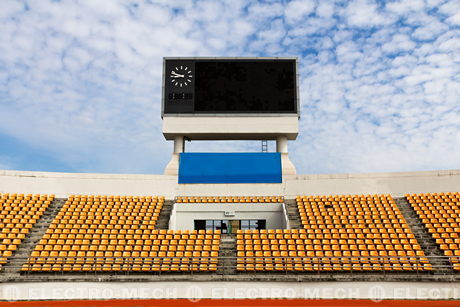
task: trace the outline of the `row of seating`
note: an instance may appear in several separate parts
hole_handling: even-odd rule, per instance
[[[427,230],[432,236],[446,257],[447,255],[454,269],[460,271],[460,193],[456,192],[449,192],[447,193],[432,193],[410,194],[406,194],[405,197],[424,224]]]
[[[41,251],[43,252],[34,251],[26,264],[23,265],[22,271],[30,271],[34,272],[41,271],[47,272],[48,271],[213,271],[217,270],[218,255],[218,251],[176,251],[166,250],[164,251]]]
[[[220,243],[220,231],[179,231],[154,229],[164,202],[164,197],[108,196],[87,196],[71,196],[59,212],[23,267],[23,271],[43,272],[54,271],[185,271],[214,271],[217,267],[217,260]]]
[[[200,230],[199,232],[195,231],[179,231],[175,232],[170,230],[167,232],[162,232],[165,230],[149,229],[72,229],[77,232],[60,233],[56,233],[48,228],[45,234],[44,233],[43,239],[135,239],[135,240],[139,239],[156,238],[161,240],[168,239],[168,240],[181,238],[200,239],[208,239],[211,237],[215,239],[220,239],[220,230],[216,230],[213,234],[209,229],[205,232]],[[132,225],[133,228],[135,225]]]
[[[174,200],[178,203],[284,203],[284,197],[280,196],[201,196],[203,197],[197,196],[179,196]]]
[[[432,270],[431,265],[418,262],[407,262],[402,263],[398,261],[394,261],[390,259],[381,262],[351,263],[337,262],[337,260],[325,261],[323,256],[320,256],[310,259],[303,257],[284,257],[278,256],[271,259],[266,257],[252,263],[237,263],[237,271],[294,271],[298,272],[331,271],[340,271],[344,272],[349,271],[415,271],[428,271]]]
[[[70,195],[68,198],[69,201],[80,200],[82,200],[86,202],[89,201],[89,202],[95,200],[93,201],[102,200],[107,201],[126,202],[124,201],[131,202],[135,202],[142,201],[140,202],[148,201],[152,202],[153,201],[163,201],[164,203],[165,197],[163,196],[141,196],[121,195]]]
[[[443,192],[439,193],[430,193],[408,194],[404,195],[407,199],[416,203],[426,203],[447,202],[452,202],[456,203],[460,202],[460,192],[448,192],[446,193]]]
[[[310,229],[284,229],[283,232],[277,233],[270,233],[264,232],[263,234],[261,229],[260,233],[254,232],[249,232],[245,231],[237,234],[237,240],[248,239],[262,240],[283,239],[287,240],[291,239],[296,240],[300,239],[302,240],[315,242],[321,240],[329,242],[337,242],[344,243],[349,241],[340,238],[341,237],[334,238],[334,235],[337,229],[332,229],[332,233],[321,233],[319,229],[314,230]],[[348,236],[350,242],[355,240],[357,241],[370,242],[372,241],[367,239],[375,239],[375,241],[381,240],[385,243],[390,240],[394,242],[405,242],[408,240],[414,243],[416,242],[414,235],[410,234],[400,233],[391,237],[387,234],[386,239],[384,234],[368,233],[357,234],[353,240]],[[348,235],[352,236],[349,233],[345,235]],[[366,229],[364,229],[365,233]]]
[[[167,262],[159,260],[140,258],[128,262],[120,263],[109,263],[106,261],[103,263],[90,262],[70,264],[71,263],[58,263],[52,264],[48,263],[42,264],[41,263],[27,264],[23,265],[22,271],[27,272],[88,272],[92,271],[97,272],[168,272],[183,272],[187,271],[212,272],[217,271],[217,263],[204,263],[204,258],[200,258],[196,261],[189,257],[189,262],[185,263],[181,263]]]
[[[55,250],[59,251],[62,250],[66,251],[73,250],[102,250],[117,251],[143,250],[147,251],[154,250],[169,250],[173,251],[178,250],[218,250],[217,246],[219,245],[220,240],[195,240],[191,239],[185,240],[150,240],[152,239],[144,240],[95,240],[57,240],[51,239],[49,240],[43,239],[35,246],[35,251],[49,250],[47,251]]]
[[[341,202],[350,201],[370,201],[373,203],[383,202],[392,198],[391,194],[372,194],[374,195],[368,194],[357,194],[353,195],[310,195],[296,196],[296,202],[305,201],[311,202],[313,201],[332,202],[336,202],[343,201]]]
[[[54,195],[29,194],[7,193],[0,194],[0,237],[1,241],[0,246],[0,266],[6,264],[8,259],[22,242],[25,237],[33,227],[34,225],[43,214],[54,199]]]

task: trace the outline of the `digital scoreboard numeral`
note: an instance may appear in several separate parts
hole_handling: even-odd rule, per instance
[[[189,100],[193,99],[193,95],[192,93],[176,92],[174,93],[169,93],[168,95],[168,99],[171,100]]]

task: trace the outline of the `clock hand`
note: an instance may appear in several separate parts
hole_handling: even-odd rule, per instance
[[[185,76],[181,75],[174,75],[176,76],[172,75],[170,76],[173,78],[182,78]]]
[[[170,73],[172,74],[179,77],[184,77],[184,75],[181,75],[173,71]]]

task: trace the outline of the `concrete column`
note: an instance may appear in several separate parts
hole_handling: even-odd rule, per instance
[[[284,153],[288,153],[288,141],[286,136],[278,136],[276,139],[276,148],[277,152]]]
[[[164,173],[164,174],[169,175],[178,175],[179,165],[179,157],[180,153],[183,153],[185,149],[185,140],[183,135],[179,135],[174,137],[174,147],[172,156],[170,161],[166,167]]]
[[[178,135],[180,136],[175,136],[174,141],[174,153],[180,153],[184,152],[185,149],[184,136]]]
[[[288,141],[286,136],[278,136],[276,139],[276,148],[277,152],[281,153],[281,157],[282,171],[283,175],[294,175],[296,174],[296,170],[294,165],[293,164],[290,160],[288,154]]]

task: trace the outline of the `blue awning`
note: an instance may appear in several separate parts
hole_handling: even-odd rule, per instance
[[[282,178],[281,157],[280,153],[181,153],[179,165],[179,184],[202,183],[282,183]]]

